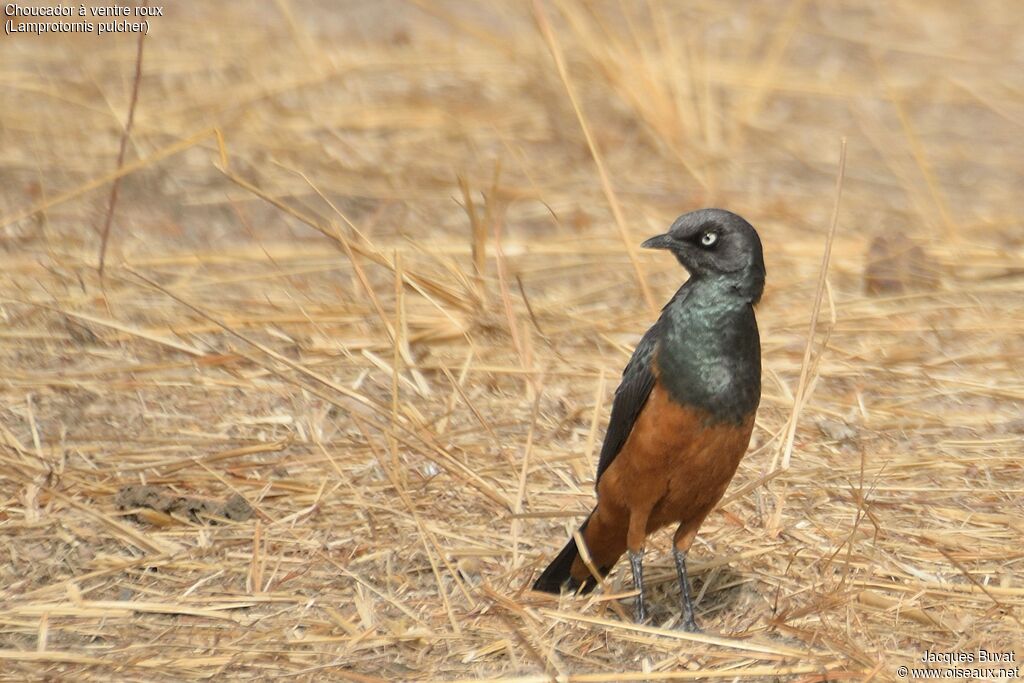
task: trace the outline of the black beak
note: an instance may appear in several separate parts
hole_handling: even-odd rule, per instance
[[[672,248],[675,242],[674,238],[669,233],[665,233],[648,239],[641,244],[641,248],[654,249],[665,249]]]

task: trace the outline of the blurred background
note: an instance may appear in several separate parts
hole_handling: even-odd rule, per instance
[[[147,35],[0,35],[0,467],[0,534],[10,557],[0,565],[0,657],[12,675],[145,680],[287,674],[363,681],[412,679],[631,680],[728,668],[737,678],[886,678],[924,652],[1021,649],[1024,348],[1024,13],[1017,2],[671,2],[660,0],[498,2],[272,0],[166,4]],[[755,224],[764,242],[769,282],[760,310],[765,388],[751,452],[693,551],[700,621],[720,642],[672,635],[679,614],[667,536],[650,540],[655,609],[650,630],[632,628],[616,597],[632,589],[620,569],[604,595],[558,600],[528,593],[529,582],[592,505],[593,473],[613,389],[635,343],[686,275],[667,255],[637,249],[682,212],[706,206],[729,208]],[[839,190],[842,194],[826,279],[821,265]]]

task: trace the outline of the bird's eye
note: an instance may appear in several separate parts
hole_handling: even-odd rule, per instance
[[[706,231],[702,236],[700,242],[705,247],[710,247],[714,245],[717,241],[718,237],[717,233],[712,231]]]

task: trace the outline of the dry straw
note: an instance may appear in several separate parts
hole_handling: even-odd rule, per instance
[[[1020,204],[1022,85],[1014,64],[1024,26],[1014,3],[613,2],[345,4],[283,0],[273,3],[170,4],[148,38],[138,80],[138,38],[5,36],[0,61],[0,220],[4,267],[0,272],[0,680],[257,679],[393,681],[887,680],[926,651],[1014,650],[1021,659],[1024,327]],[[691,561],[703,634],[679,633],[674,571],[663,534],[650,539],[651,624],[629,621],[630,580],[620,568],[591,596],[557,599],[527,590],[538,569],[567,538],[593,502],[593,471],[611,392],[632,347],[685,275],[667,256],[633,249],[683,210],[720,204],[751,218],[765,240],[769,286],[760,308],[765,390],[751,449],[719,510],[706,521]],[[928,277],[877,297],[864,294],[865,254],[877,234],[903,233],[926,253]],[[118,507],[120,489],[141,485],[194,502],[193,513]],[[837,141],[849,137],[840,211],[834,219]],[[218,518],[220,504],[239,495],[252,507],[247,521]],[[102,283],[95,267],[106,220],[110,225]]]

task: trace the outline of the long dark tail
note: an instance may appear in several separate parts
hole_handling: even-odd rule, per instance
[[[593,576],[589,576],[581,583],[572,577],[570,571],[579,554],[575,538],[571,537],[568,542],[533,584],[533,590],[555,594],[559,594],[564,586],[573,591],[579,590],[583,593],[589,593],[598,584]],[[589,517],[583,523],[578,531],[582,537],[589,521]],[[599,570],[604,576],[611,569],[599,566]]]

